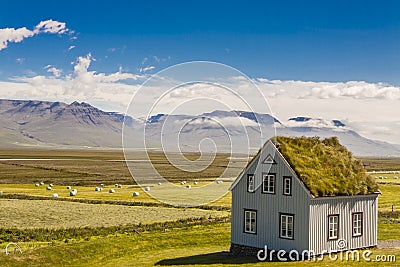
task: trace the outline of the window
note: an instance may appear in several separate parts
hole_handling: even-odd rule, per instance
[[[275,174],[263,174],[263,193],[267,193],[274,194],[275,192]]]
[[[273,157],[269,154],[263,161],[262,163],[267,164],[276,164],[276,162]]]
[[[283,194],[286,195],[291,195],[291,187],[292,181],[291,177],[283,177]]]
[[[254,192],[255,190],[255,178],[253,174],[248,174],[248,192]]]
[[[245,214],[244,218],[245,222],[244,232],[247,233],[256,234],[256,214],[257,214],[255,210],[245,210]]]
[[[363,226],[362,219],[362,213],[360,212],[356,212],[358,213],[353,213],[352,216],[353,232],[353,236],[361,236],[362,234],[362,224]]]
[[[294,221],[294,215],[292,214],[282,214],[281,212],[280,217],[280,238],[291,239],[293,239],[294,235],[293,231]]]
[[[338,239],[339,235],[339,215],[329,215],[328,218],[328,239]]]

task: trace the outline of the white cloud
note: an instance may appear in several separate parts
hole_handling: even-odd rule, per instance
[[[16,28],[4,28],[0,29],[0,50],[7,48],[9,43],[17,43],[21,42],[26,38],[32,37],[35,35],[42,33],[59,34],[63,34],[67,32],[68,28],[66,27],[66,23],[62,22],[55,21],[51,20],[42,21],[35,26],[33,30],[30,30],[25,27],[14,29]]]
[[[21,63],[25,62],[26,59],[24,58],[16,58],[16,62],[21,64]]]
[[[34,33],[37,34],[42,32],[42,33],[61,34],[66,33],[68,30],[66,26],[66,23],[57,21],[53,21],[51,18],[50,20],[42,21],[38,24],[36,26],[34,30]]]
[[[269,91],[270,97],[277,97],[280,95],[288,94],[285,91],[290,92],[291,97],[302,99],[308,98],[310,99],[314,98],[319,99],[371,99],[400,99],[400,87],[381,83],[370,83],[363,81],[333,82],[290,81],[270,80],[263,78],[258,78],[253,81],[261,88]]]
[[[62,70],[60,69],[58,69],[50,65],[48,65],[43,68],[48,70],[46,71],[50,73],[51,73],[57,78],[59,78],[61,76]]]
[[[77,46],[71,45],[68,49],[68,51],[70,51],[76,47]]]
[[[148,66],[144,68],[140,68],[139,71],[140,73],[144,73],[151,70],[155,69],[155,66]]]

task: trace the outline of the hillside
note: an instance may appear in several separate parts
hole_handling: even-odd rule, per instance
[[[327,120],[302,117],[291,118],[288,122],[283,122],[270,115],[246,111],[226,111],[218,110],[197,115],[173,114],[153,114],[147,118],[133,118],[119,113],[103,111],[86,103],[74,102],[70,104],[55,102],[32,100],[8,100],[2,99],[0,103],[0,147],[16,147],[27,146],[31,147],[96,148],[121,148],[123,122],[125,122],[124,143],[129,148],[143,148],[143,140],[146,139],[146,148],[157,149],[164,149],[170,151],[198,151],[201,143],[200,149],[205,152],[213,151],[254,154],[266,140],[276,135],[287,136],[318,136],[322,138],[337,136],[342,144],[358,156],[400,156],[400,146],[380,141],[371,140],[361,136],[339,120]],[[145,129],[146,138],[142,137]]]

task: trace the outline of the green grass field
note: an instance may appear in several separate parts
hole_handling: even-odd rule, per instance
[[[120,151],[99,151],[20,149],[11,150],[1,149],[0,158],[14,159],[0,162],[0,189],[4,194],[0,202],[0,266],[94,266],[266,266],[337,266],[338,262],[334,262],[326,259],[322,262],[262,263],[253,257],[235,258],[228,253],[230,243],[230,224],[226,222],[230,215],[231,194],[229,193],[207,206],[199,208],[170,208],[155,200],[134,183],[127,168]],[[373,174],[373,177],[381,175],[388,178],[376,179],[382,193],[379,197],[379,219],[378,240],[400,240],[400,181],[393,178],[394,174]],[[211,167],[200,175],[190,176],[168,166],[165,155],[154,153],[150,156],[159,170],[178,186],[183,176],[194,189],[213,182],[220,170],[226,166],[226,155],[219,155]],[[364,165],[367,160],[369,170],[396,170],[398,159],[363,159]],[[22,247],[24,253],[6,256],[3,252],[7,243],[14,240]],[[400,260],[400,249],[373,249],[373,255],[381,254],[394,255]],[[346,266],[357,266],[361,264],[375,266],[394,266],[394,263],[377,263],[340,262]],[[33,184],[41,181],[54,184],[52,190],[46,190],[46,184],[38,187]],[[78,190],[78,195],[70,198],[67,184]],[[166,190],[162,185],[150,184],[152,192]],[[101,183],[105,184],[103,191],[97,192],[93,189]],[[212,207],[224,207],[222,211],[206,210]],[[50,199],[53,193],[60,195],[58,200]],[[198,154],[188,154],[188,158],[195,160]],[[137,153],[138,159],[145,159],[144,153]],[[230,180],[229,174],[223,186],[229,186]],[[115,188],[114,183],[121,183],[123,188]],[[134,191],[141,193],[136,197],[131,196]],[[115,193],[107,193],[110,188],[115,189]],[[48,160],[36,160],[43,157]],[[196,186],[193,181],[200,182]],[[35,160],[20,160],[29,158]],[[243,159],[236,167],[243,163]]]
[[[344,262],[332,261],[325,257],[324,261],[310,262],[259,262],[253,257],[234,257],[229,254],[230,236],[230,223],[213,225],[201,225],[185,228],[177,228],[166,231],[145,232],[141,234],[129,233],[113,235],[102,237],[93,237],[80,240],[76,240],[66,243],[62,241],[47,243],[36,243],[32,242],[20,244],[24,250],[23,254],[9,255],[11,256],[0,255],[0,266],[52,266],[56,265],[69,266],[176,266],[337,266],[339,262],[347,266],[357,266],[361,264],[367,266],[397,266],[392,263],[384,262]],[[395,255],[398,260],[400,257],[400,250],[392,249],[372,249],[371,260],[377,255]]]

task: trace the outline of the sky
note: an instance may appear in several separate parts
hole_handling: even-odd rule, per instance
[[[141,84],[163,69],[185,62],[196,61],[212,61],[237,69],[256,84],[268,100],[272,113],[283,121],[294,116],[305,116],[342,120],[366,137],[397,143],[400,139],[400,114],[398,107],[400,95],[400,1],[217,1],[76,1],[60,2],[48,1],[32,2],[6,1],[1,2],[0,19],[0,98],[19,99],[34,99],[71,102],[75,100],[87,102],[105,110],[125,111],[132,96],[139,90],[147,90]],[[144,94],[150,104],[157,94],[157,89],[149,88]],[[246,90],[242,80],[236,78],[236,83],[230,82],[232,86]],[[190,111],[194,113],[205,112],[200,105],[192,105]],[[191,90],[185,97],[189,100],[202,92]],[[184,98],[180,95],[178,102]]]

